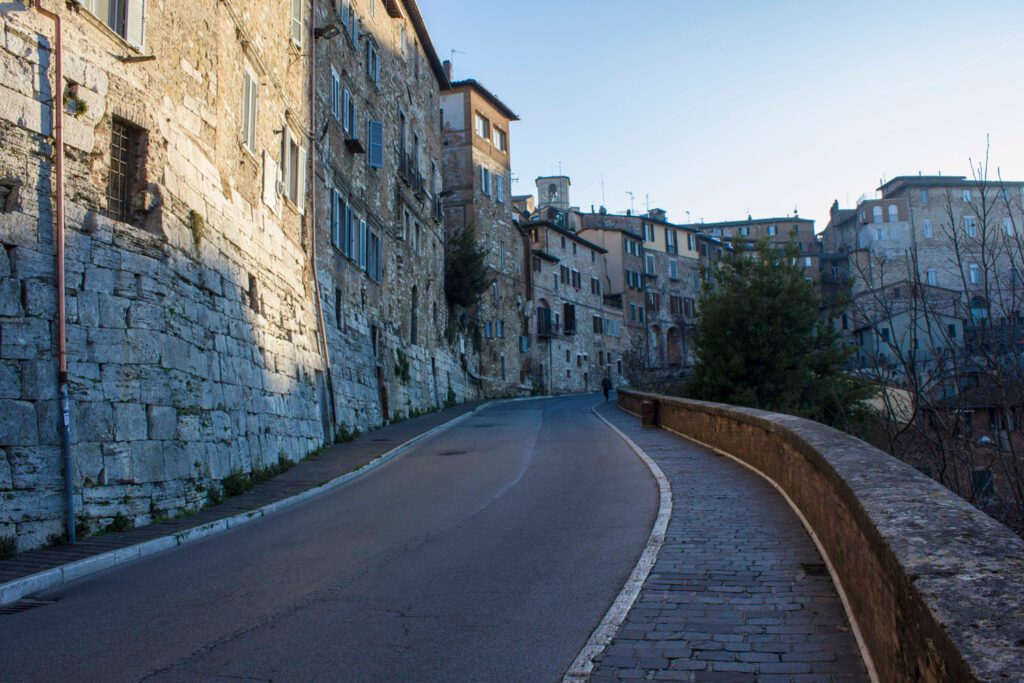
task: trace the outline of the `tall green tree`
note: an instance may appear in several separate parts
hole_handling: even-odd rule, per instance
[[[476,242],[472,226],[467,226],[450,238],[446,246],[445,263],[445,293],[449,304],[469,308],[476,302],[478,296],[487,289],[489,282],[486,264],[487,251]]]
[[[798,415],[837,426],[847,426],[864,415],[863,401],[874,393],[867,384],[845,373],[843,367],[853,351],[843,340],[815,285],[804,278],[801,255],[795,246],[781,250],[763,240],[754,251],[728,258],[709,274],[700,299],[700,319],[695,340],[697,363],[687,392],[696,398]]]

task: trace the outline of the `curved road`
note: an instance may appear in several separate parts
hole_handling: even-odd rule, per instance
[[[554,681],[566,670],[623,585],[646,542],[657,508],[657,488],[646,468],[618,437],[588,412],[598,399],[584,397],[499,404],[345,487],[221,535],[43,594],[58,602],[0,618],[0,680],[145,680]]]

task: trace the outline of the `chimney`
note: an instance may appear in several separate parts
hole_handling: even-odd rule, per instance
[[[450,83],[452,80],[452,64],[450,60],[445,60],[443,63],[443,69],[447,79]]]

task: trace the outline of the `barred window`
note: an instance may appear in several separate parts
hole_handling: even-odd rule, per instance
[[[113,118],[112,123],[110,167],[106,194],[107,202],[107,210],[110,216],[116,220],[130,222],[133,212],[132,199],[136,189],[138,170],[138,152],[144,130],[118,118]]]

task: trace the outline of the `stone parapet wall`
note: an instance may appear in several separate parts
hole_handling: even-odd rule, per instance
[[[787,495],[813,532],[832,567],[880,681],[989,681],[1020,680],[1024,659],[1024,542],[1007,528],[917,471],[854,437],[809,420],[757,410],[622,390],[618,399],[621,408],[641,416],[646,401],[656,405],[658,425],[732,455],[768,478]]]

